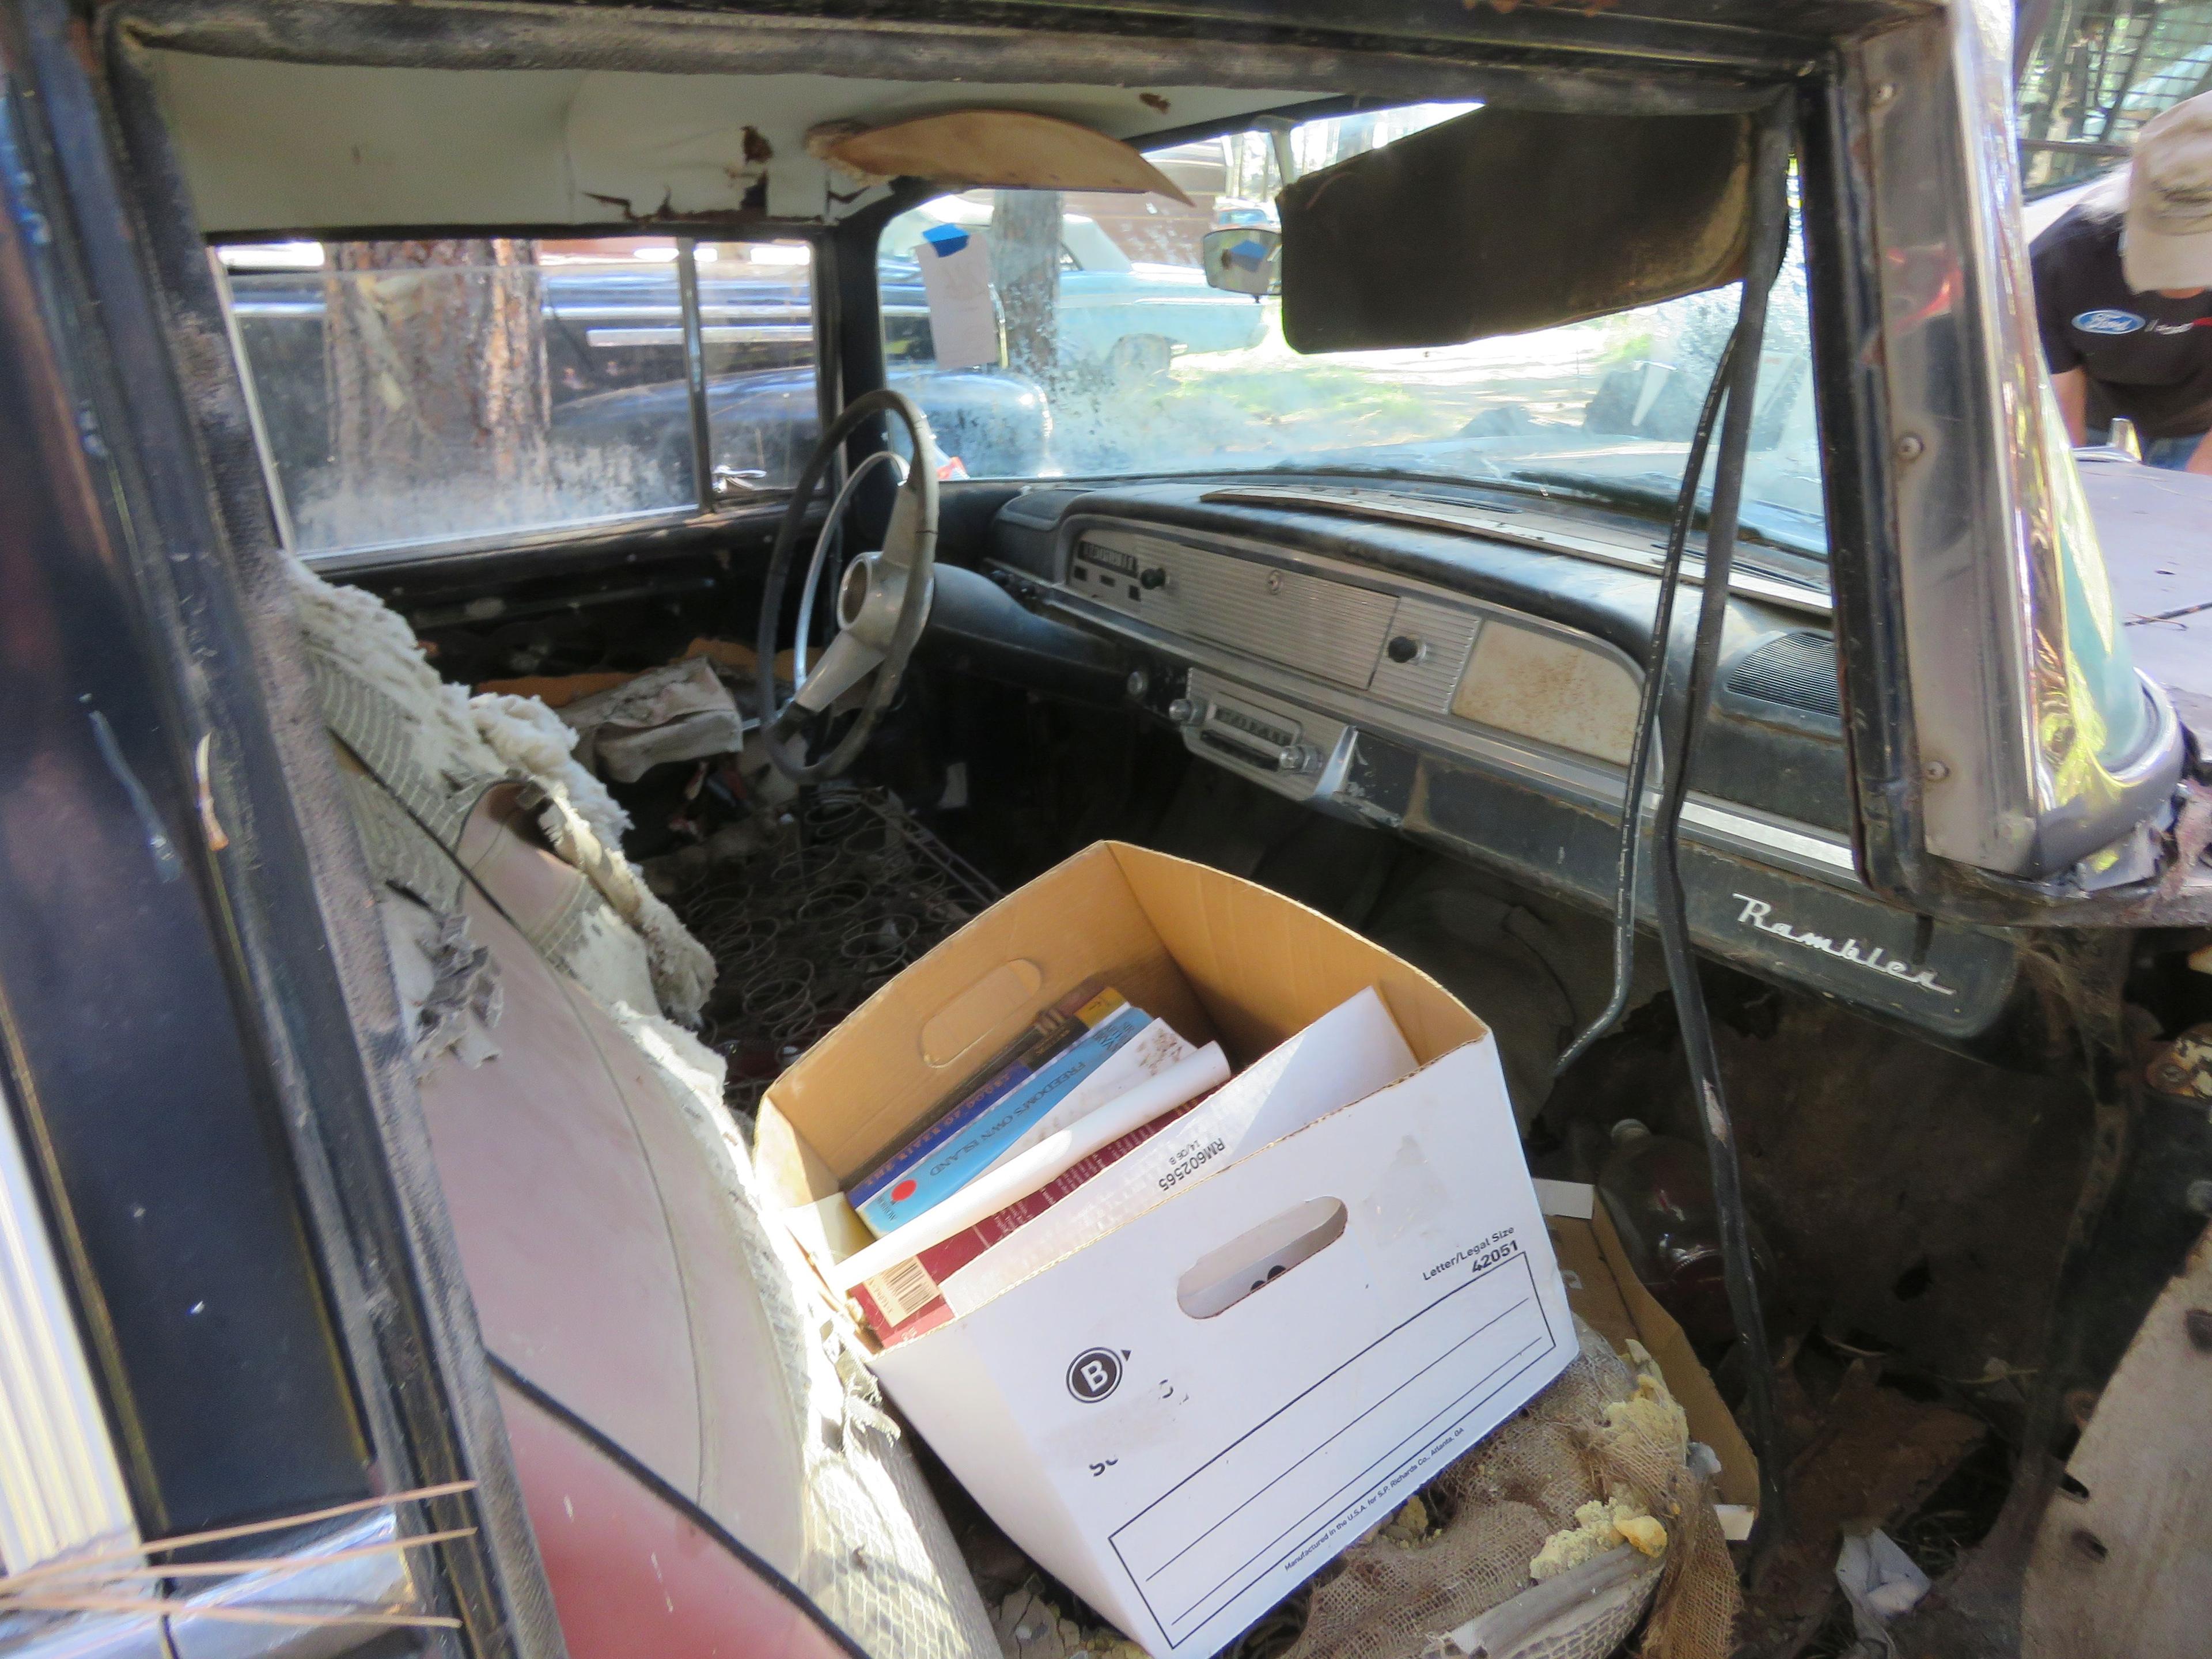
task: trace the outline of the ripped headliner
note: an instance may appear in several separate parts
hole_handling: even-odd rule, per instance
[[[968,9],[945,4],[873,5],[867,18],[778,16],[699,7],[469,3],[458,0],[121,0],[101,15],[115,40],[143,56],[174,136],[204,230],[225,234],[429,226],[608,224],[647,216],[820,222],[861,207],[805,149],[805,131],[828,120],[883,120],[985,103],[1055,115],[1127,140],[1215,124],[1339,94],[1394,102],[1472,98],[1565,111],[1741,109],[1820,55],[1827,41],[1937,8],[1932,0],[1577,0],[1572,4],[1434,0],[1416,9],[1310,0],[1155,0],[1139,17],[1111,7],[1062,7],[1026,28],[967,21]],[[1188,85],[1195,65],[1212,86]]]
[[[1164,119],[1139,94],[1165,99],[1176,120],[1221,118],[1297,101],[1304,94],[1276,89],[1068,88],[1028,84],[981,88],[799,74],[749,77],[665,75],[607,70],[453,70],[310,65],[156,52],[147,56],[204,231],[215,234],[404,225],[598,224],[664,211],[671,218],[735,214],[757,204],[763,178],[767,218],[801,222],[826,218],[855,184],[805,150],[805,133],[822,121],[899,118],[980,102],[1060,115],[1116,136],[1159,128]]]

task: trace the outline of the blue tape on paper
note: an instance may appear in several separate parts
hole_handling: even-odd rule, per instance
[[[955,225],[939,225],[924,232],[922,239],[941,257],[950,257],[966,246],[969,240],[968,233]]]

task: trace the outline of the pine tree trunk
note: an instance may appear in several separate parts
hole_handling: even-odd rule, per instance
[[[543,479],[550,404],[536,243],[520,239],[481,239],[336,244],[334,272],[325,279],[324,337],[331,457],[340,492],[428,490],[463,477],[533,487]]]
[[[1057,319],[1063,203],[1058,191],[1007,190],[995,192],[990,238],[993,273],[1003,307],[1009,366],[1047,383],[1054,377],[1057,355]]]

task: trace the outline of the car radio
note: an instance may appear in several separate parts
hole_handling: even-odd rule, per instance
[[[1199,670],[1189,673],[1187,694],[1170,707],[1169,714],[1182,730],[1187,745],[1195,753],[1227,765],[1279,793],[1301,801],[1326,792],[1331,774],[1340,774],[1352,746],[1352,729],[1328,717],[1267,699]]]

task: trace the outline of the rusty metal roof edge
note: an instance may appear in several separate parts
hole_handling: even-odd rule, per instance
[[[111,0],[100,20],[140,47],[301,63],[489,69],[606,69],[692,74],[831,73],[896,80],[1285,88],[1403,99],[1469,96],[1566,109],[1707,109],[1746,106],[1825,52],[1829,34],[1752,30],[1727,13],[1825,19],[1853,33],[1933,9],[1938,0],[1641,0],[1633,14],[1604,0],[1529,0],[1503,12],[1484,0],[1393,0],[1346,14],[1320,0],[1151,0],[1139,6],[919,3],[750,9],[524,0]],[[1234,41],[1235,52],[1207,54],[1194,81],[1193,46]]]

